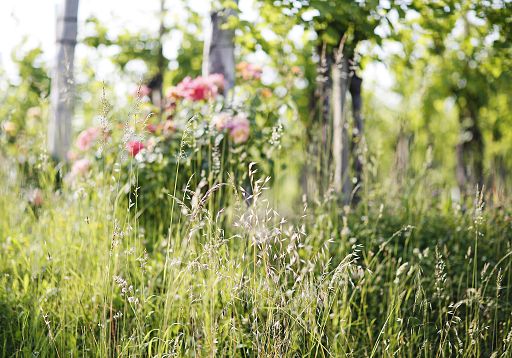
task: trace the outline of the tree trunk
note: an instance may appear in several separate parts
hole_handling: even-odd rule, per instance
[[[321,56],[320,65],[318,69],[318,82],[320,106],[320,120],[322,128],[321,138],[322,144],[322,151],[329,157],[328,153],[330,152],[329,137],[329,130],[331,110],[332,84],[332,76],[331,72],[332,64],[332,57],[324,51]]]
[[[346,94],[349,87],[350,79],[349,62],[346,56],[334,56],[338,58],[332,66],[332,91],[333,125],[333,137],[332,146],[334,169],[334,188],[336,192],[341,193],[342,197],[342,202],[347,205],[350,202],[351,186],[349,174],[349,152],[348,127],[345,115],[346,98]]]
[[[327,45],[324,43],[317,46],[317,52],[319,57],[319,61],[317,65],[316,84],[315,89],[309,95],[310,120],[306,124],[306,141],[305,145],[306,153],[306,163],[302,168],[301,180],[303,191],[308,197],[320,196],[325,192],[329,185],[331,165],[331,132],[330,128],[332,87],[331,73],[332,55],[327,53]]]
[[[162,120],[164,111],[164,87],[163,89],[164,81],[165,68],[164,45],[163,38],[165,34],[165,22],[164,24],[165,16],[165,0],[160,0],[160,27],[158,30],[159,49],[158,50],[158,77],[160,78],[160,82],[158,86],[158,90],[160,113],[160,120]]]
[[[74,63],[74,52],[76,43],[77,31],[77,24],[78,0],[64,0],[57,12],[57,21],[56,38],[57,50],[52,78],[51,93],[51,113],[49,121],[48,136],[48,148],[51,155],[58,160],[65,160],[70,144],[74,97],[74,79],[73,75]]]
[[[353,73],[350,83],[350,90],[352,102],[353,125],[352,138],[352,152],[354,171],[354,175],[356,179],[356,184],[359,189],[362,184],[363,158],[363,133],[364,129],[363,125],[362,108],[362,98],[361,94],[362,78]],[[359,197],[357,189],[353,200],[357,201]]]
[[[397,189],[400,190],[402,185],[405,181],[410,161],[410,149],[412,141],[412,136],[405,133],[403,128],[401,128],[398,137],[395,149],[394,170],[395,180],[397,184]]]
[[[230,16],[236,16],[235,10],[229,9],[222,9],[220,10],[211,12],[211,31],[205,42],[203,58],[203,75],[214,74],[223,74],[225,81],[224,95],[226,96],[229,90],[234,87],[235,79],[234,39],[235,30],[230,30],[222,29],[222,27]]]
[[[506,191],[507,185],[506,181],[507,175],[507,168],[505,162],[505,156],[501,154],[496,154],[493,159],[493,170],[489,185],[490,190],[492,191],[494,204],[502,204],[509,193]]]
[[[477,122],[477,110],[470,108],[460,112],[461,137],[456,149],[456,157],[457,161],[456,170],[456,178],[460,189],[462,193],[473,194],[478,186],[478,189],[481,190],[483,182],[483,156],[484,148],[483,137]]]
[[[318,97],[320,106],[319,111],[319,122],[321,133],[321,141],[316,143],[317,147],[317,155],[316,162],[319,167],[317,169],[317,183],[320,193],[324,193],[329,185],[329,175],[331,168],[332,157],[331,146],[332,133],[331,126],[331,120],[332,79],[331,69],[332,65],[332,56],[326,52],[325,43],[322,47],[317,79]]]
[[[506,154],[500,153],[494,153],[492,161],[492,170],[487,187],[492,191],[494,204],[501,205],[504,201],[508,194],[506,189],[507,185],[507,177]],[[495,124],[495,125],[492,131],[492,140],[495,144],[499,142],[503,139],[503,135],[499,127],[499,119]]]
[[[153,104],[159,107],[160,111],[159,116],[161,121],[163,119],[163,115],[165,107],[165,102],[163,92],[163,84],[165,69],[165,58],[163,54],[163,37],[166,31],[164,22],[165,18],[166,11],[165,6],[165,0],[160,0],[160,7],[159,16],[160,20],[159,31],[158,57],[157,62],[158,72],[150,82],[149,87],[152,89],[151,94],[151,100]]]

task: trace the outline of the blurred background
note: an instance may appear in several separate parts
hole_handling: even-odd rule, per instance
[[[0,357],[145,356],[400,357],[512,357],[512,177],[512,0],[102,0],[0,0]]]
[[[323,66],[346,32],[348,40],[345,49],[350,61],[350,73],[362,80],[365,148],[364,161],[376,164],[370,182],[398,187],[397,183],[405,183],[403,177],[429,175],[435,195],[443,193],[458,201],[469,183],[472,190],[485,184],[496,197],[504,197],[511,163],[508,154],[512,140],[510,102],[510,39],[508,34],[510,1],[441,2],[424,3],[413,1],[376,1],[364,3],[241,0],[237,7],[236,23],[230,24],[235,32],[235,56],[237,62],[246,61],[262,67],[260,85],[271,88],[275,95],[294,101],[297,109],[288,133],[290,153],[307,153],[316,134],[321,135],[322,117],[319,100],[330,93],[319,94]],[[117,1],[95,1],[80,2],[77,21],[78,31],[74,65],[76,91],[74,95],[73,134],[97,122],[103,90],[114,108],[120,110],[130,102],[138,88],[162,75],[161,89],[169,89],[188,76],[199,76],[203,71],[204,42],[210,35],[210,12],[226,4],[214,1],[151,1],[146,3]],[[51,72],[56,64],[56,39],[57,1],[23,1],[3,1],[0,5],[0,31],[4,34],[0,47],[0,67],[1,120],[14,123],[20,133],[26,127],[27,111],[34,106],[48,110]],[[299,183],[307,162],[306,158],[289,171]],[[285,83],[286,72],[295,65],[299,74],[290,88]],[[358,128],[350,121],[352,106],[348,105],[343,108],[350,134]],[[296,184],[293,196],[299,195],[305,185]],[[13,104],[20,98],[25,98],[22,104]],[[352,102],[352,96],[347,93],[347,101]]]

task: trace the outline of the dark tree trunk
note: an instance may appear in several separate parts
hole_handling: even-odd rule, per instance
[[[494,203],[501,204],[506,197],[508,193],[506,191],[506,183],[507,175],[506,156],[502,153],[496,153],[493,157],[492,173],[489,179],[488,186],[492,191]],[[499,127],[499,119],[495,124],[492,133],[492,138],[493,142],[497,142],[501,141],[503,136],[501,131]]]
[[[354,170],[354,174],[356,181],[357,189],[360,189],[362,183],[363,161],[363,142],[364,126],[362,114],[362,94],[361,96],[362,79],[354,73],[352,76],[350,84],[350,90],[352,102],[353,123],[352,140],[352,153]],[[354,201],[359,201],[359,190],[357,190],[354,195]]]
[[[231,29],[222,29],[222,26],[226,23],[228,18],[236,15],[235,11],[228,9],[223,9],[216,11],[212,11],[210,18],[211,22],[210,36],[205,41],[203,60],[203,75],[214,74],[223,74],[225,81],[224,95],[226,95],[231,88],[233,88],[235,81],[234,39],[235,31]]]
[[[315,90],[311,93],[310,100],[310,114],[311,120],[307,122],[306,134],[307,140],[306,145],[307,161],[302,170],[302,183],[303,191],[309,196],[322,195],[325,191],[329,184],[329,176],[331,152],[331,132],[330,127],[331,105],[332,88],[331,69],[332,59],[331,55],[327,53],[326,44],[317,46],[317,52],[319,56],[319,61],[317,67]]]
[[[352,134],[352,150],[354,158],[354,170],[359,186],[362,180],[363,160],[362,155],[363,127],[361,90],[362,78],[353,75],[353,71],[350,67],[350,56],[344,52],[344,48],[346,37],[342,36],[338,49],[328,50],[326,44],[318,47],[320,58],[317,74],[317,87],[315,93],[315,98],[318,104],[320,138],[320,143],[314,141],[315,137],[313,133],[308,133],[308,139],[313,142],[308,152],[312,157],[316,155],[317,163],[316,182],[321,195],[327,187],[324,183],[332,184],[334,191],[338,193],[342,203],[347,205],[352,200],[358,200],[352,197],[352,185],[350,175],[350,159],[351,145],[349,135],[349,127],[346,115],[347,92],[350,91],[352,98],[352,105],[354,120],[354,130]],[[303,176],[303,185],[310,191],[307,181]]]
[[[320,121],[322,129],[321,137],[322,143],[322,148],[325,153],[329,153],[330,151],[329,139],[330,133],[329,129],[331,112],[332,82],[331,69],[332,63],[332,59],[330,55],[322,52],[321,62],[318,71],[318,79],[317,79],[319,91],[320,103]]]
[[[456,156],[457,160],[456,171],[456,176],[459,187],[462,193],[471,194],[477,189],[481,190],[484,179],[483,176],[484,172],[483,163],[484,146],[483,137],[477,121],[477,109],[468,108],[460,112],[461,137],[456,149]]]

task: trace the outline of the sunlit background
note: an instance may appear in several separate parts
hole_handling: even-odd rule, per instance
[[[512,358],[512,0],[239,0],[93,0],[0,0],[0,357],[454,357]],[[67,4],[67,20],[57,16],[57,3]]]
[[[0,69],[6,72],[9,78],[16,82],[17,70],[11,58],[25,49],[40,46],[43,50],[42,58],[50,69],[54,61],[55,43],[55,23],[58,0],[5,0],[0,3],[0,31],[3,35],[0,44]],[[142,30],[157,34],[159,26],[158,13],[160,6],[160,0],[139,1],[109,0],[89,0],[80,2],[78,16],[78,39],[87,36],[90,29],[85,24],[86,20],[92,16],[97,18],[102,22],[108,22],[108,33],[114,36],[127,29],[134,32]],[[77,63],[84,59],[88,59],[93,63],[96,81],[104,81],[109,79],[116,84],[116,92],[121,101],[128,91],[134,91],[138,84],[127,81],[114,81],[112,78],[115,68],[107,57],[113,54],[107,52],[100,54],[79,42],[76,48]],[[364,69],[365,86],[370,87],[379,94],[388,96],[390,106],[397,105],[399,99],[389,92],[394,80],[383,62],[375,61],[367,64]],[[164,24],[171,26],[184,20],[183,0],[166,2],[167,12]],[[164,55],[169,59],[176,59],[177,51],[181,44],[181,36],[177,32],[166,35],[163,45]],[[207,0],[187,1],[188,6],[204,18],[202,32],[206,30],[211,1]],[[240,0],[241,19],[252,21],[257,20],[258,14],[254,10],[254,0]],[[128,69],[134,73],[132,78],[143,77],[145,67],[135,60]],[[298,26],[288,35],[299,42],[303,33],[302,29]],[[384,44],[384,49],[375,50],[382,56],[388,51],[397,48],[392,44]],[[274,74],[267,70],[264,74],[264,81],[271,82]],[[258,62],[265,62],[264,56],[255,54],[253,58]],[[275,35],[269,30],[262,33],[272,39]],[[362,53],[369,52],[364,47]],[[169,66],[177,66],[172,62]]]

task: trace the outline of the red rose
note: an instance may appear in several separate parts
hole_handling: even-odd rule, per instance
[[[131,156],[136,156],[141,150],[145,148],[145,146],[142,142],[134,140],[135,141],[129,141],[126,146],[127,149]]]
[[[147,123],[146,129],[151,133],[155,133],[157,130],[157,126],[155,124],[149,123],[148,125]]]

